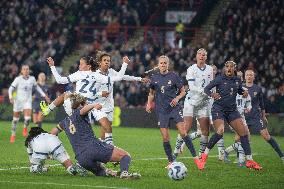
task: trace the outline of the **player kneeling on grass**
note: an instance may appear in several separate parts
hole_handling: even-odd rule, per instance
[[[63,121],[61,121],[57,127],[52,129],[51,133],[55,135],[62,131],[65,131],[75,153],[75,157],[79,164],[84,168],[92,172],[97,176],[119,176],[122,178],[139,178],[142,176],[137,173],[129,173],[128,171],[131,160],[129,153],[121,149],[105,143],[96,138],[90,124],[88,116],[88,112],[95,108],[96,109],[101,109],[102,106],[99,104],[86,104],[86,98],[78,94],[75,93],[71,94],[66,94],[64,97],[64,104],[63,104],[65,111],[68,115]],[[102,163],[113,162],[120,162],[120,175],[117,174],[112,171],[110,171],[102,166],[101,161]]]
[[[78,173],[83,176],[87,173],[86,170],[85,170],[78,165],[73,165],[68,154],[63,146],[62,142],[59,140],[57,136],[50,134],[39,127],[33,127],[29,132],[29,134],[25,142],[25,146],[27,147],[27,151],[29,156],[29,159],[31,164],[30,168],[30,172],[36,173],[40,173],[47,172],[47,167],[44,167],[44,161],[50,157],[56,160],[62,164],[66,169],[69,174],[75,175]]]

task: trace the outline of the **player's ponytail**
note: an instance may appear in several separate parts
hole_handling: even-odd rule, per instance
[[[96,70],[98,66],[97,66],[96,62],[92,56],[85,56],[80,59],[83,59],[86,63],[86,64],[91,66],[91,70],[94,71]]]

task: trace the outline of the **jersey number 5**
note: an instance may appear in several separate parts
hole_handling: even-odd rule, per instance
[[[82,93],[86,93],[88,92],[84,89],[89,85],[90,82],[88,80],[84,79],[85,80],[80,81],[84,83],[80,89],[79,92]],[[95,82],[90,86],[89,91],[93,93],[94,96],[96,93]]]

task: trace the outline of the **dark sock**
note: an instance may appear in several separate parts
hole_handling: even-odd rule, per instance
[[[42,128],[42,122],[38,122],[37,124],[37,128],[38,127]]]
[[[248,135],[244,135],[246,136],[240,136],[241,145],[242,145],[245,155],[251,155],[251,150],[248,138]]]
[[[164,150],[168,158],[169,163],[170,162],[173,162],[172,149],[170,143],[171,142],[163,142],[163,144]]]
[[[196,152],[193,144],[191,139],[187,134],[184,138],[183,136],[183,140],[190,151],[193,157],[196,157]]]
[[[127,155],[126,155],[122,157],[120,161],[120,170],[121,172],[126,171],[128,171],[131,160],[131,157]]]
[[[211,150],[214,146],[214,145],[224,136],[217,133],[216,133],[212,135],[208,143],[208,144],[207,148]]]
[[[278,144],[275,140],[275,139],[271,137],[270,140],[267,141],[277,153],[278,153],[279,157],[283,157],[284,156],[283,153],[280,148]]]

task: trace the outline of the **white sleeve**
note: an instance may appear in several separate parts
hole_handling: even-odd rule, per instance
[[[72,83],[77,81],[81,79],[82,74],[80,74],[80,71],[78,71],[72,74],[67,77],[63,77],[59,75],[58,71],[56,70],[55,66],[51,66],[51,70],[53,75],[55,78],[55,79],[58,84],[63,84]]]
[[[187,78],[189,89],[190,91],[194,91],[199,93],[203,93],[203,89],[195,86],[194,84],[195,80],[193,72],[192,67],[189,67],[187,71],[186,80]]]
[[[109,77],[111,76],[97,75],[98,76],[94,79],[98,82],[103,83],[115,82],[116,81],[121,81],[125,73],[126,69],[128,65],[129,64],[123,63],[120,70],[116,76],[113,76]]]
[[[143,79],[141,77],[137,77],[128,75],[123,75],[123,76],[122,80],[129,81],[140,81]],[[112,70],[113,74],[114,75],[118,75],[118,72],[114,70]]]
[[[126,81],[140,81],[143,79],[140,77],[131,76],[127,75],[124,75],[122,79]]]
[[[12,83],[8,90],[9,99],[12,99],[12,94],[15,88],[17,88],[18,84],[18,76]]]

